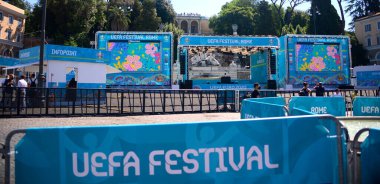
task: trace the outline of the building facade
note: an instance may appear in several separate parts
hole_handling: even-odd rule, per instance
[[[209,22],[208,18],[205,17],[195,13],[182,13],[176,15],[176,19],[175,22],[177,26],[183,30],[185,34],[195,34],[206,35],[210,35],[213,33],[212,29],[209,28]]]
[[[23,38],[25,27],[25,20],[26,16],[24,10],[23,10],[3,1],[0,1],[0,56],[11,57],[18,57],[19,50],[23,48]]]
[[[370,60],[371,64],[380,64],[380,12],[375,14],[357,19],[355,22],[355,32],[356,36],[358,39],[359,43],[363,45],[366,50],[368,51],[368,57]]]

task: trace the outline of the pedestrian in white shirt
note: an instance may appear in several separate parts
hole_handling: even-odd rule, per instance
[[[21,88],[20,89],[20,100],[21,104],[20,104],[22,108],[25,108],[26,106],[26,89],[28,86],[28,84],[25,79],[25,75],[22,75],[20,80],[18,82],[17,87]]]

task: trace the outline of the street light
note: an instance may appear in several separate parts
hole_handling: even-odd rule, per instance
[[[44,87],[43,82],[45,77],[44,76],[43,70],[44,60],[45,39],[45,35],[46,17],[46,6],[47,0],[42,0],[42,14],[41,35],[40,52],[39,69],[38,86],[39,88],[43,88]],[[44,93],[41,93],[41,97],[43,94]]]
[[[315,5],[313,9],[313,15],[314,29],[314,33],[316,36],[317,32],[316,17],[317,15],[321,15],[321,13],[319,11],[317,6]]]
[[[237,32],[238,26],[237,24],[232,24],[233,34],[235,36],[239,35],[238,34]]]

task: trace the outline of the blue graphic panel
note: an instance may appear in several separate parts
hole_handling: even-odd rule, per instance
[[[113,70],[111,73],[107,74],[107,85],[116,86],[149,86],[153,87],[158,86],[171,86],[171,72],[172,50],[172,33],[161,33],[153,32],[149,33],[139,32],[98,32],[96,36],[97,49],[111,51],[112,53],[109,65]]]
[[[304,81],[314,84],[317,82],[322,82],[326,85],[336,86],[342,84],[350,84],[350,63],[349,38],[345,36],[314,36],[316,37],[294,35],[280,37],[287,43],[285,48],[287,48],[288,73],[289,79],[286,84],[291,84],[295,87],[301,86]]]
[[[367,88],[370,87],[375,88],[379,88],[380,86],[380,71],[359,71],[356,73],[357,81],[357,86],[359,87],[363,87]]]
[[[289,110],[291,115],[300,115],[312,113],[315,114],[330,114],[336,116],[345,116],[345,102],[343,97],[292,97],[290,101],[289,102]]]
[[[261,118],[268,117],[282,117],[286,116],[284,109],[285,103],[285,99],[281,97],[274,97],[272,98],[251,98],[243,100],[241,110],[241,119]]]
[[[339,176],[345,177],[342,157],[339,157],[338,152],[346,152],[345,147],[340,151],[338,145],[345,141],[345,137],[338,121],[330,116],[312,116],[292,118],[214,122],[166,124],[95,127],[40,128],[27,129],[26,134],[15,148],[17,152],[15,156],[16,183],[37,183],[41,184],[50,183],[206,183],[333,183],[341,183]]]
[[[31,63],[39,62],[40,54],[40,47],[38,46],[36,47],[34,47],[26,49],[20,50],[19,59],[20,57],[20,64],[24,64]]]
[[[110,56],[110,52],[101,50],[97,50],[86,48],[75,47],[67,46],[54,45],[48,44],[50,45],[46,45],[45,49],[46,56],[45,60],[50,60],[67,61],[97,63],[108,63],[109,61]]]
[[[380,116],[380,97],[360,97],[358,96],[354,98],[353,105],[353,115],[356,116]]]
[[[318,72],[329,71],[338,71],[342,70],[340,57],[339,50],[339,45],[326,44],[320,44],[316,45],[316,44],[309,43],[307,44],[296,44],[296,48],[297,70],[300,71]]]

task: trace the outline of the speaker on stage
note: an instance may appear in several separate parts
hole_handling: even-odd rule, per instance
[[[221,79],[221,84],[230,84],[231,82],[231,77],[229,76],[222,76]]]
[[[276,90],[277,88],[276,80],[269,80],[267,81],[268,89],[272,89]]]
[[[193,87],[193,81],[191,80],[185,80],[184,87],[184,89],[192,89]]]

